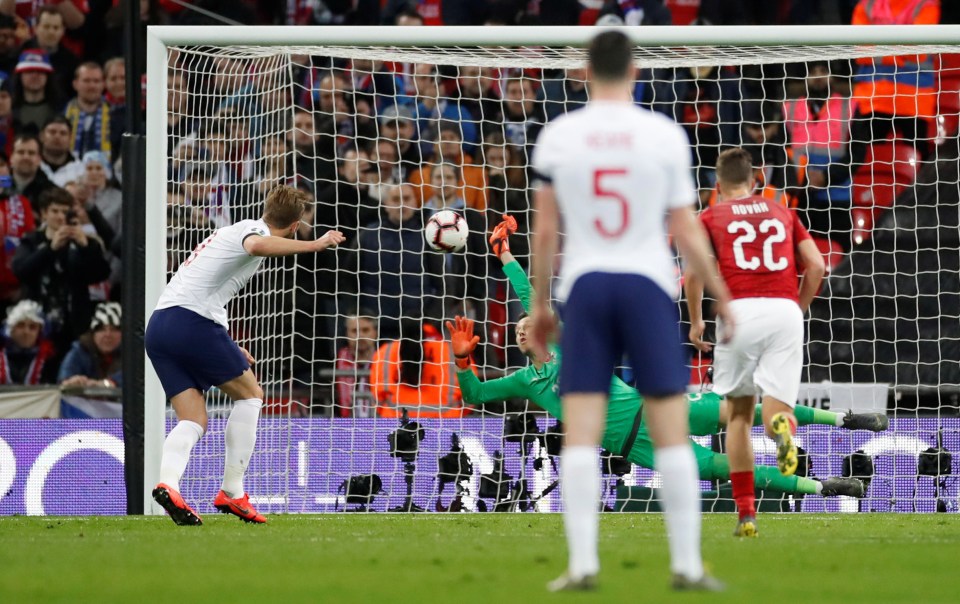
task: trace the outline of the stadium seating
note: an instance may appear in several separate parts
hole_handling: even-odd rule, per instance
[[[843,251],[842,246],[838,243],[822,237],[813,237],[813,240],[823,256],[826,268],[828,274],[843,260]]]
[[[895,198],[903,189],[911,185],[915,180],[918,168],[918,155],[913,147],[902,143],[885,141],[871,146],[866,157],[865,164],[858,169],[853,178],[852,203],[856,207],[874,208],[879,211],[892,206]]]

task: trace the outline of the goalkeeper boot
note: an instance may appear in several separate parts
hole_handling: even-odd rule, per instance
[[[886,431],[889,427],[889,419],[885,414],[879,413],[865,413],[855,414],[849,411],[844,415],[842,427],[851,430],[862,429],[877,432]]]
[[[671,588],[676,591],[696,591],[719,592],[726,590],[725,584],[709,574],[705,573],[698,580],[693,580],[684,575],[677,573],[673,573]]]
[[[202,520],[198,514],[184,501],[178,491],[163,483],[158,483],[151,493],[155,501],[165,509],[175,524],[182,526],[196,526],[202,524]]]
[[[214,500],[214,506],[222,513],[232,514],[244,521],[250,523],[266,523],[267,521],[265,517],[257,512],[250,503],[248,494],[245,493],[242,498],[231,498],[221,489]]]
[[[796,472],[798,465],[798,455],[797,448],[793,439],[790,421],[786,415],[782,413],[777,413],[772,417],[771,424],[771,428],[774,434],[777,447],[777,462],[778,468],[782,475],[787,476],[791,476]]]
[[[597,575],[585,575],[578,579],[573,579],[567,571],[564,574],[547,584],[548,591],[552,592],[575,591],[594,591],[597,587]]]
[[[757,527],[756,521],[754,517],[747,516],[739,520],[737,525],[733,534],[735,537],[746,538],[753,538],[758,537],[759,533]]]
[[[820,495],[825,496],[847,496],[859,498],[863,498],[865,489],[862,481],[856,478],[836,478],[828,478],[822,481],[822,487]]]

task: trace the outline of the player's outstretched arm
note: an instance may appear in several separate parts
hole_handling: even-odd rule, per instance
[[[491,247],[491,251],[502,263],[504,272],[521,303],[525,312],[531,312],[531,298],[533,291],[529,279],[512,254],[509,245],[509,235],[517,231],[516,219],[504,213],[503,219],[494,229],[489,241]]]
[[[800,263],[803,268],[798,297],[801,310],[805,313],[820,289],[825,272],[825,265],[822,255],[814,242],[810,238],[800,242],[797,247]]]
[[[516,219],[505,213],[502,220],[494,229],[489,239],[492,253],[501,261],[503,266],[515,261],[510,249],[509,240],[509,236],[517,231],[517,224]]]
[[[252,235],[246,238],[243,243],[244,248],[251,256],[275,257],[292,255],[301,253],[318,252],[336,246],[345,241],[345,237],[341,232],[332,230],[315,240],[297,240],[281,237]]]
[[[717,270],[716,263],[711,255],[709,242],[701,222],[696,217],[691,207],[687,206],[670,209],[668,213],[667,226],[688,266],[688,275],[700,279],[705,287],[713,296],[717,303],[717,314],[723,320],[725,333],[721,335],[723,340],[727,341],[732,337],[735,323],[729,304],[731,299],[729,291]]]
[[[531,398],[527,382],[516,372],[504,377],[492,380],[482,381],[475,375],[471,368],[470,357],[479,341],[479,336],[474,335],[473,329],[474,321],[458,316],[451,322],[447,320],[446,325],[450,333],[451,347],[454,353],[458,370],[456,374],[463,400],[467,404],[476,405],[513,398]]]

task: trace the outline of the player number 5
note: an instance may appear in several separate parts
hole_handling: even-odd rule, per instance
[[[759,232],[765,236],[762,247],[763,265],[768,271],[780,271],[787,268],[788,260],[784,257],[774,258],[773,245],[786,241],[786,231],[782,222],[777,219],[766,219],[759,224]],[[761,265],[761,259],[757,257],[747,258],[744,249],[744,245],[754,242],[757,238],[757,233],[752,224],[746,221],[733,221],[728,225],[727,232],[733,235],[741,233],[733,242],[734,259],[737,266],[745,270],[757,270]]]
[[[614,225],[605,224],[599,217],[595,218],[594,225],[600,235],[606,238],[616,238],[621,236],[627,229],[629,222],[629,204],[626,198],[618,191],[609,189],[609,179],[606,187],[602,181],[606,179],[626,176],[628,172],[626,168],[616,168],[612,169],[595,169],[593,181],[594,194],[597,200],[617,204],[620,211],[619,222]]]

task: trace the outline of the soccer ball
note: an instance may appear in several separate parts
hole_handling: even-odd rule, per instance
[[[432,249],[443,252],[456,252],[462,250],[465,246],[469,232],[465,219],[459,214],[451,210],[441,210],[432,215],[426,225],[424,231],[425,240]]]

